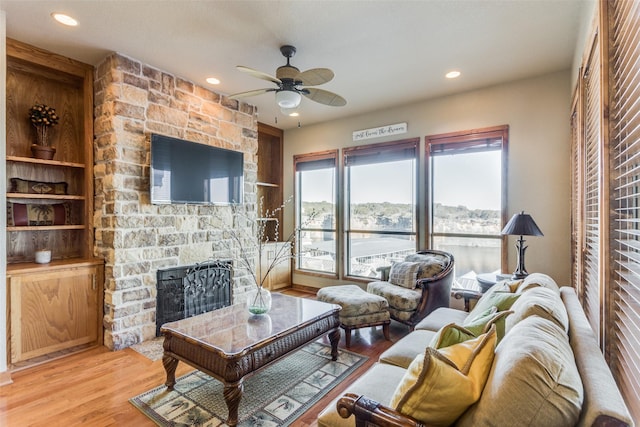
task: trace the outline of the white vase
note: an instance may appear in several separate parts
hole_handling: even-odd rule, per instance
[[[271,308],[272,299],[270,291],[264,288],[255,286],[256,287],[247,292],[247,304],[248,310],[251,314],[256,315],[266,314]]]

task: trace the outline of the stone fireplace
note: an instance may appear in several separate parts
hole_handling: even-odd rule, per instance
[[[223,238],[222,229],[234,226],[229,206],[199,205],[151,205],[149,193],[150,135],[155,133],[244,152],[244,199],[252,215],[256,213],[257,129],[257,113],[252,106],[229,99],[194,83],[114,52],[97,67],[95,79],[95,169],[95,199],[94,203],[95,253],[105,259],[104,343],[109,349],[118,350],[154,337],[156,333],[156,272],[160,269],[200,263],[207,260],[227,259],[229,254],[215,252],[213,243]],[[232,300],[242,296],[251,283],[247,274],[234,270],[232,285]]]

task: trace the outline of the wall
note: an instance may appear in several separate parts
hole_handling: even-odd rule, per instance
[[[561,284],[570,284],[570,178],[569,171],[570,133],[568,116],[571,95],[570,84],[571,72],[567,70],[529,79],[507,83],[474,91],[408,105],[389,108],[363,115],[311,126],[304,126],[304,116],[301,128],[286,131],[284,138],[284,196],[293,195],[293,155],[405,138],[420,137],[422,153],[426,135],[480,128],[506,124],[510,126],[508,168],[508,217],[522,210],[531,214],[543,232],[545,237],[531,237],[527,239],[527,271],[548,273]],[[377,138],[358,143],[352,142],[352,131],[370,128],[401,122],[408,122],[408,133],[389,138]],[[293,284],[322,287],[336,282],[302,274],[294,274]],[[510,236],[508,272],[513,272],[516,263],[515,239]],[[293,228],[293,208],[289,207],[285,213],[284,229]],[[422,189],[419,204],[423,207],[425,194]],[[420,231],[423,237],[425,220],[421,220]],[[425,182],[423,173],[419,182]]]
[[[95,146],[95,255],[105,258],[104,343],[111,349],[120,349],[155,336],[156,272],[159,268],[193,264],[213,258],[226,258],[230,255],[211,243],[223,240],[223,229],[233,227],[230,206],[181,205],[151,205],[149,192],[150,134],[156,133],[244,152],[245,184],[245,202],[249,205],[250,215],[255,216],[256,187],[257,115],[254,107],[227,98],[173,75],[119,54],[112,54],[97,66],[95,85]],[[250,285],[248,277],[234,270],[234,299]]]

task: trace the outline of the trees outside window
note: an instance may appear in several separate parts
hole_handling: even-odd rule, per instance
[[[346,221],[345,226],[346,276],[374,278],[381,277],[377,267],[390,265],[392,261],[402,260],[405,255],[416,251],[417,230],[416,219],[417,153],[419,139],[408,140],[350,148],[344,150],[345,180],[345,195]]]
[[[429,201],[429,247],[452,253],[455,259],[455,275],[458,287],[468,287],[474,285],[476,274],[501,271],[506,255],[504,248],[504,238],[500,233],[505,220],[506,208],[506,161],[508,129],[507,126],[483,130],[432,136],[425,139],[428,162],[428,180],[430,184]]]

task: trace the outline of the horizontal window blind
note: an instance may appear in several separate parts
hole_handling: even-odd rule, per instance
[[[456,154],[476,152],[496,150],[502,150],[502,137],[490,138],[482,140],[462,142],[433,143],[429,144],[429,150],[431,156]]]
[[[601,294],[599,253],[600,243],[600,223],[599,219],[600,209],[600,150],[601,142],[600,113],[601,98],[600,93],[600,62],[598,42],[596,37],[583,77],[584,98],[584,124],[585,128],[584,141],[584,218],[582,299],[586,315],[599,342],[601,341]]]
[[[397,141],[390,143],[384,143],[362,146],[346,148],[343,150],[344,162],[345,167],[357,165],[364,165],[404,160],[412,159],[416,159],[419,139]]]
[[[611,364],[616,378],[634,419],[640,420],[640,48],[640,3],[635,1],[608,2],[608,14],[610,29],[610,102],[611,106],[610,127],[613,191],[612,198],[613,218],[612,249],[613,253],[611,270],[614,291],[612,319],[609,319]]]

